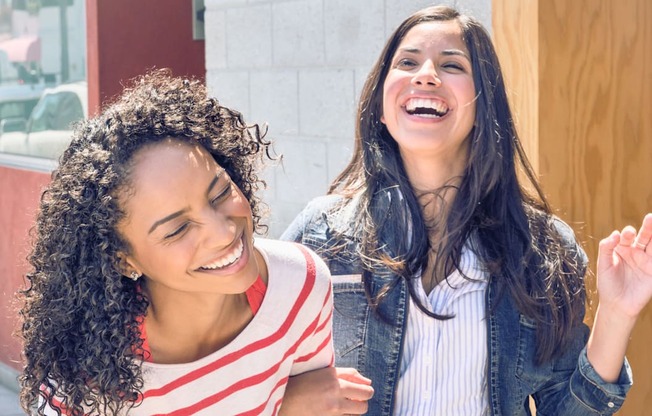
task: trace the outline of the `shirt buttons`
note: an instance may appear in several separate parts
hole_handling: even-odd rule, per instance
[[[612,402],[608,402],[607,405],[609,408],[612,408],[616,405]]]

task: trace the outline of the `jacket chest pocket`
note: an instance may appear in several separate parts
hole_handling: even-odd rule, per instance
[[[333,335],[336,359],[336,365],[340,367],[358,367],[361,352],[364,342],[370,310],[361,280],[361,274],[353,275],[333,275],[334,310],[333,315]]]

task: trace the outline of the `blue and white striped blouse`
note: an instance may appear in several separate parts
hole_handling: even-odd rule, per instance
[[[475,281],[467,280],[456,270],[447,279],[436,286],[429,294],[425,293],[420,279],[415,280],[418,296],[431,311],[441,314],[454,315],[452,319],[442,321],[429,317],[416,307],[411,298],[396,396],[395,415],[400,416],[430,415],[481,416],[489,414],[487,371],[487,343],[485,295],[488,274],[481,269],[476,255],[465,247],[462,253],[460,266],[466,276]]]

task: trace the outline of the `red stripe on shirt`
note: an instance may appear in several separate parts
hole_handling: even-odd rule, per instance
[[[307,338],[313,334],[319,322],[319,316],[317,316],[306,329],[299,338],[285,353],[281,360],[267,370],[263,372],[241,380],[221,391],[203,399],[190,406],[168,413],[154,415],[157,416],[183,416],[195,413],[220,401],[232,394],[236,392],[263,382],[277,372],[283,362],[291,355],[295,353],[301,344]]]
[[[316,269],[314,260],[310,255],[305,248],[297,244],[306,259],[306,277],[305,282],[296,301],[292,307],[286,319],[275,333],[265,338],[250,344],[219,359],[168,383],[158,388],[148,390],[143,395],[143,400],[149,398],[162,396],[176,389],[208,374],[245,356],[273,344],[285,336],[292,325],[299,311],[309,296],[315,284],[316,274]]]
[[[263,410],[267,405],[273,394],[281,387],[285,386],[285,385],[290,377],[285,377],[278,382],[270,393],[266,401],[259,406],[254,409],[244,412],[238,414],[235,416],[259,416]],[[276,409],[282,400],[282,396],[277,403]],[[276,411],[272,414],[277,414],[277,409]]]
[[[328,347],[331,341],[331,336],[329,333],[329,336],[318,346],[316,350],[309,354],[299,357],[294,361],[296,362],[304,362],[308,361],[321,352],[324,348]]]

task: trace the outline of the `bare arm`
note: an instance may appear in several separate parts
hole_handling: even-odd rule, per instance
[[[367,402],[373,395],[373,389],[371,385],[371,380],[363,376],[356,370],[352,368],[334,368],[330,367],[311,371],[289,378],[280,412],[280,416],[320,416],[361,415],[367,412]]]
[[[587,346],[587,355],[591,364],[605,382],[616,382],[622,367],[629,338],[639,314],[652,298],[652,214],[647,214],[638,232],[634,227],[627,226],[620,232],[616,231],[600,242],[597,271],[597,279],[599,303],[593,327]]]

